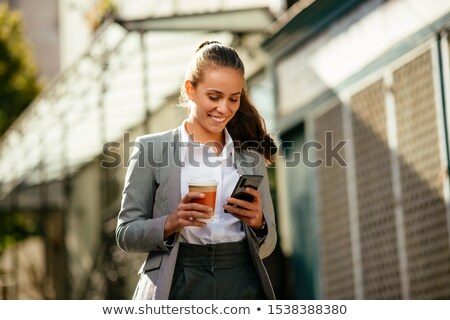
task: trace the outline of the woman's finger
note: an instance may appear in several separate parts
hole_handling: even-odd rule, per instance
[[[212,216],[212,211],[209,211],[209,213],[205,213],[196,211],[185,211],[183,214],[185,220],[191,221],[199,219],[210,219]]]
[[[204,198],[205,196],[205,194],[200,192],[188,192],[183,198],[181,202],[184,203],[189,203],[193,200],[195,199]]]

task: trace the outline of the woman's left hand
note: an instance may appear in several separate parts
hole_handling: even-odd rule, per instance
[[[261,229],[263,225],[263,218],[261,201],[261,197],[260,193],[256,190],[252,188],[247,187],[245,191],[254,197],[253,201],[251,202],[230,197],[227,200],[229,204],[226,204],[222,207],[235,217],[254,229]],[[237,205],[238,207],[232,206]]]

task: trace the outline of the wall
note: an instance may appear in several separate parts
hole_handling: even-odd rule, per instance
[[[298,194],[303,188],[280,188],[280,192],[287,192],[290,206],[279,206],[280,214],[293,228],[281,242],[293,242],[286,252],[292,252],[294,273],[301,279],[295,282],[297,297],[306,291],[315,298],[336,299],[429,299],[450,297],[450,271],[448,181],[445,173],[447,148],[444,127],[446,121],[442,109],[442,88],[449,88],[440,77],[439,49],[435,34],[450,22],[450,4],[436,1],[432,4],[412,1],[367,1],[354,7],[352,11],[318,31],[307,41],[280,33],[280,42],[298,44],[289,48],[273,45],[274,66],[277,82],[278,124],[283,142],[302,140],[317,142],[325,148],[314,148],[309,155],[325,162],[301,178],[305,163],[294,169],[281,169],[279,182],[283,185],[301,185],[307,189],[305,198]],[[339,141],[346,142],[340,153],[344,163],[326,161]],[[444,33],[443,58],[448,62],[448,43]],[[313,271],[305,271],[303,262],[317,264]],[[448,64],[444,64],[443,74],[449,76]],[[327,140],[327,132],[332,132],[332,140]]]

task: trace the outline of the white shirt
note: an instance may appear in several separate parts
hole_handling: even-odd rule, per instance
[[[231,194],[239,178],[239,174],[234,159],[234,153],[233,140],[225,128],[225,145],[221,153],[218,157],[213,150],[207,145],[201,144],[193,141],[188,134],[185,128],[186,121],[184,121],[180,129],[182,146],[180,152],[180,162],[184,165],[181,169],[181,197],[183,198],[188,191],[188,181],[192,178],[200,178],[202,177],[215,178],[218,183],[214,217],[212,221],[207,222],[207,226],[203,227],[186,227],[180,232],[181,242],[201,245],[219,243],[241,241],[245,236],[242,222],[228,213],[224,212],[223,205],[227,202],[226,200]]]

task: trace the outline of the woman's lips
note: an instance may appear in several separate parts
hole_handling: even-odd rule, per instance
[[[208,114],[208,116],[213,122],[218,123],[223,123],[226,119],[226,117],[220,117]]]

